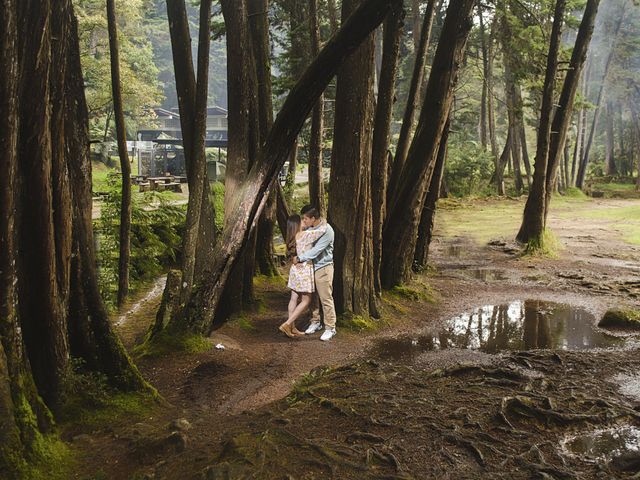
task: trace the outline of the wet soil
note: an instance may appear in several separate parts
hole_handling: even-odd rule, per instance
[[[436,303],[416,302],[395,296],[385,296],[388,321],[370,333],[341,330],[331,343],[320,342],[317,335],[291,341],[276,330],[285,317],[287,298],[284,282],[258,281],[256,289],[263,308],[214,331],[208,352],[137,359],[138,368],[168,402],[146,416],[87,431],[90,440],[73,444],[82,455],[76,478],[155,478],[159,479],[228,478],[623,478],[632,474],[581,456],[569,456],[560,444],[572,434],[623,425],[640,427],[636,413],[640,400],[623,392],[616,376],[635,373],[640,358],[633,342],[624,349],[584,350],[566,339],[588,337],[589,346],[610,347],[630,340],[617,339],[594,326],[608,308],[640,308],[640,248],[623,243],[601,219],[590,224],[583,219],[555,218],[551,212],[553,230],[565,247],[557,259],[521,257],[512,241],[499,238],[480,246],[468,238],[436,236],[432,250],[433,271],[419,278],[436,292]],[[131,314],[114,318],[114,325],[129,349],[141,340],[158,307],[159,296],[150,295],[131,306]],[[514,353],[508,350],[522,347],[528,304],[536,319],[547,310],[540,301],[569,306],[576,315],[564,313],[561,321],[536,323],[535,348],[560,348],[557,352],[542,350]],[[514,333],[495,348],[498,328],[479,328],[478,320],[488,316],[489,324],[494,311]],[[458,324],[467,328],[443,349],[439,333]],[[383,356],[376,350],[385,342],[399,342],[401,355]],[[185,418],[191,427],[170,440],[173,420]]]

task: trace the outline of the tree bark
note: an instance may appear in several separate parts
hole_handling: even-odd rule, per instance
[[[488,61],[486,74],[487,86],[487,110],[488,130],[492,156],[497,160],[498,154],[496,135],[496,129],[494,105],[493,71],[494,44],[495,36],[495,32],[497,20],[494,18],[490,30],[488,50]]]
[[[566,3],[566,0],[557,0],[554,11],[554,16],[543,89],[535,160],[533,181],[525,207],[522,224],[516,238],[521,242],[526,243],[532,241],[537,242],[541,241],[544,228],[544,212],[547,169],[551,131],[551,122],[555,76],[557,71],[558,55],[560,44],[561,31]]]
[[[447,154],[447,146],[450,124],[450,116],[445,126],[439,148],[436,163],[424,204],[418,230],[418,236],[414,258],[414,268],[418,271],[426,269],[428,265],[428,261],[429,249],[432,237],[436,212],[437,202],[440,197],[441,187]]]
[[[16,206],[19,112],[17,99],[19,76],[16,4],[14,0],[4,0],[0,5],[0,24],[4,25],[0,37],[0,106],[3,113],[0,119],[0,169],[3,173],[0,177],[0,472],[17,472],[31,450],[32,444],[40,432],[50,429],[51,423],[46,409],[39,400],[24,352],[18,313],[18,291],[16,287],[18,279],[16,237]],[[29,421],[30,416],[35,416],[36,422]]]
[[[310,204],[316,206],[319,210],[321,215],[325,216],[325,198],[323,177],[322,170],[323,150],[324,106],[324,97],[322,94],[313,110],[311,120],[311,128],[309,148],[308,175]],[[309,25],[311,33],[311,57],[315,58],[320,51],[321,40],[318,19],[317,6],[318,0],[309,0]]]
[[[584,12],[576,39],[571,58],[551,127],[547,170],[545,174],[545,194],[543,208],[544,221],[543,228],[545,228],[549,205],[551,200],[551,195],[556,178],[558,166],[563,155],[566,138],[573,111],[573,106],[581,74],[583,68],[594,27],[595,20],[600,0],[588,0]]]
[[[398,186],[406,161],[411,140],[411,134],[413,130],[415,114],[420,101],[419,96],[423,81],[427,54],[433,22],[436,0],[429,0],[427,5],[422,24],[421,32],[415,53],[415,61],[405,109],[402,122],[395,155],[387,188],[387,202],[389,202],[392,195],[394,195]]]
[[[110,54],[112,95],[116,130],[116,136],[122,177],[121,186],[121,199],[119,237],[119,258],[117,304],[118,308],[122,306],[128,294],[129,286],[130,241],[131,225],[131,169],[128,154],[126,140],[127,141],[122,98],[119,61],[119,47],[115,6],[115,0],[107,0],[107,18]]]
[[[406,165],[401,175],[398,188],[388,206],[387,220],[383,233],[383,248],[382,283],[385,288],[390,288],[410,280],[417,236],[417,231],[426,191],[429,186],[439,146],[446,121],[453,99],[453,90],[457,82],[459,68],[462,61],[467,39],[472,26],[471,13],[474,2],[470,0],[449,3],[441,35],[435,55],[418,126],[407,157]]]
[[[289,93],[260,153],[260,159],[252,168],[242,191],[238,193],[238,201],[234,203],[234,210],[232,216],[235,220],[225,232],[211,270],[200,288],[183,310],[170,321],[168,328],[174,326],[179,330],[206,333],[212,329],[216,312],[230,272],[236,263],[240,250],[248,241],[253,223],[264,207],[268,195],[289,153],[290,147],[318,98],[347,57],[354,52],[360,43],[380,24],[392,7],[397,7],[399,0],[364,0],[362,4],[349,18],[307,69],[300,80]]]
[[[337,78],[334,141],[331,164],[328,219],[335,231],[334,262],[335,266],[334,297],[337,312],[357,315],[378,317],[377,297],[374,284],[372,231],[373,227],[371,196],[371,149],[374,108],[373,86],[374,72],[374,35],[371,34],[341,68]],[[342,0],[342,21],[348,17],[358,4],[359,0]]]
[[[19,284],[19,296],[30,301],[19,302],[23,333],[33,374],[38,388],[46,403],[55,408],[61,395],[62,382],[68,363],[68,346],[66,336],[66,318],[61,306],[56,264],[56,230],[52,220],[54,216],[53,189],[51,182],[52,169],[51,92],[50,84],[52,55],[51,26],[52,22],[49,2],[21,2],[18,6],[19,23],[23,26],[21,52],[22,59],[19,98],[23,99],[20,104],[19,161],[19,177],[26,180],[19,187],[22,193],[21,204],[29,207],[19,209],[19,232],[20,256],[18,260],[18,268],[21,273]],[[35,37],[25,32],[43,32]]]
[[[373,220],[373,257],[374,285],[376,293],[381,294],[380,270],[382,258],[382,235],[386,204],[386,188],[389,152],[390,132],[395,94],[395,85],[396,81],[404,12],[400,10],[391,13],[385,21],[383,42],[382,65],[374,123],[371,168],[371,195]]]

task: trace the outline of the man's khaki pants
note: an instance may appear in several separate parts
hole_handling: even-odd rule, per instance
[[[333,283],[334,267],[332,264],[315,271],[315,282],[316,290],[322,309],[325,328],[335,328],[336,322],[336,316],[334,302],[332,294],[333,290]],[[319,309],[317,303],[316,303],[313,309],[312,316],[312,321],[320,322],[320,318]]]

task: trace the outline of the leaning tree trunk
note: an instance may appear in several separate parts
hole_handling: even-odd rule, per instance
[[[325,214],[325,198],[323,177],[322,170],[323,148],[324,108],[324,97],[322,94],[312,112],[309,148],[308,171],[309,190],[310,204],[316,206],[323,217]],[[314,58],[319,54],[321,41],[318,19],[318,0],[309,0],[309,25],[311,33],[311,57]]]
[[[418,126],[397,189],[388,205],[387,218],[383,233],[383,246],[382,283],[385,288],[390,288],[408,281],[411,275],[418,229],[426,192],[429,186],[444,128],[453,100],[453,95],[468,36],[472,26],[470,15],[474,4],[474,0],[462,0],[449,5],[435,55]]]
[[[588,0],[585,9],[578,32],[569,65],[555,113],[550,133],[550,142],[548,158],[548,165],[546,173],[543,213],[544,217],[543,228],[546,227],[546,221],[552,192],[556,179],[558,166],[563,154],[567,135],[573,112],[573,106],[583,66],[586,60],[587,53],[594,27],[595,20],[600,0]]]
[[[404,113],[394,159],[391,169],[387,189],[387,202],[394,195],[398,186],[408,155],[414,123],[415,114],[420,102],[420,90],[423,84],[424,73],[434,16],[436,0],[429,0],[427,6],[420,31],[419,41],[416,49],[414,65],[411,81],[407,98],[407,102]]]
[[[448,117],[442,136],[436,161],[436,163],[422,211],[418,232],[418,236],[414,258],[414,265],[417,271],[427,269],[429,250],[433,232],[437,202],[440,196],[442,180],[444,175],[444,170],[447,154],[447,145],[449,133],[450,121]]]
[[[328,219],[335,231],[334,262],[335,266],[334,295],[337,312],[377,317],[379,312],[374,284],[372,231],[373,227],[371,196],[371,146],[374,109],[373,88],[374,66],[374,37],[372,33],[341,68],[337,79],[334,137],[331,165]],[[342,17],[344,21],[355,8],[359,0],[342,0]]]
[[[386,188],[389,152],[390,132],[395,94],[395,85],[396,81],[404,12],[400,10],[392,12],[385,21],[382,58],[382,64],[375,115],[372,148],[371,173],[371,189],[373,221],[374,284],[376,293],[381,294],[380,269],[382,258],[382,235],[386,204]]]
[[[220,249],[214,259],[213,266],[202,285],[182,311],[171,319],[168,328],[175,327],[179,330],[186,330],[197,333],[209,333],[213,327],[215,316],[230,273],[237,262],[239,252],[248,241],[253,224],[262,211],[269,193],[288,155],[291,146],[320,95],[343,63],[383,20],[390,10],[400,5],[400,0],[365,0],[349,18],[307,69],[300,80],[289,93],[261,151],[259,159],[252,168],[234,206],[232,217],[236,220],[224,231]]]
[[[126,134],[120,77],[119,54],[119,47],[115,6],[115,0],[107,0],[107,16],[111,70],[111,78],[113,105],[116,128],[116,135],[121,171],[121,199],[119,237],[119,258],[117,304],[118,308],[122,306],[128,294],[129,284],[130,245],[131,223],[131,170],[126,141]]]
[[[537,243],[541,242],[544,228],[544,221],[545,189],[551,130],[551,122],[555,76],[557,69],[560,40],[566,0],[557,0],[554,12],[554,16],[543,89],[539,127],[538,132],[536,156],[534,162],[534,173],[532,185],[526,203],[521,227],[517,235],[517,240],[524,243],[532,242]]]

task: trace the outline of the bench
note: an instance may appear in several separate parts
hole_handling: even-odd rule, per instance
[[[139,182],[138,184],[140,193],[141,192],[143,192],[150,191],[151,187],[150,186],[150,182],[146,181],[148,182]]]

